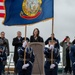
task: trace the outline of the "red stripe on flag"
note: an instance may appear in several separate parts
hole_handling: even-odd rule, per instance
[[[4,12],[1,13],[0,11],[0,17],[4,18],[5,14],[5,12],[3,13]],[[1,5],[0,6],[0,10],[5,10],[5,7]],[[0,2],[4,3],[5,0],[0,0]]]
[[[6,15],[4,13],[0,13],[0,17],[4,17]]]
[[[2,9],[3,10],[6,8],[4,6],[0,6],[0,11]]]
[[[4,2],[4,0],[0,0],[0,2]]]

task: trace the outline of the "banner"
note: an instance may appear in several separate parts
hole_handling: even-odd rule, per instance
[[[6,16],[4,21],[4,25],[12,26],[13,25],[27,25],[36,23],[41,21],[44,20],[48,19],[53,18],[53,12],[54,8],[53,7],[53,2],[54,4],[53,0],[5,0],[5,2]]]

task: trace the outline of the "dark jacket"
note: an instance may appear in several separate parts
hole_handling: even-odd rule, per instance
[[[19,41],[18,37],[16,37],[14,38],[13,39],[12,45],[14,46],[14,58],[13,59],[16,63],[18,59],[18,48],[21,47],[22,47],[22,42],[23,44],[24,38],[22,36]],[[25,39],[29,41],[29,38],[27,38]]]
[[[24,39],[21,37],[19,41],[18,37],[15,38],[13,38],[13,40],[12,44],[14,47],[14,58],[13,59],[16,63],[18,59],[18,48],[21,47],[22,47],[22,43]]]
[[[7,56],[6,56],[6,50],[5,50],[5,47],[2,46],[0,46],[0,49],[2,49],[0,50],[0,75],[2,75],[1,73],[2,73],[3,70],[5,70],[3,68],[4,67],[4,61],[6,61],[7,60]],[[1,51],[2,50],[2,51]]]
[[[57,43],[55,45],[56,48],[60,49],[59,41],[55,38],[53,38],[53,40],[55,40]],[[47,45],[50,39],[51,41],[52,39],[51,37],[50,37],[45,41],[45,45]]]
[[[32,48],[28,47],[26,47],[26,49],[22,47],[22,49],[21,47],[18,51],[19,59],[18,59],[16,67],[18,71],[19,75],[31,75],[34,61],[35,59],[34,53]],[[25,63],[26,65],[28,62],[29,65],[26,70],[23,71],[22,67],[24,63],[24,51],[26,53],[26,57],[25,60],[26,58]]]
[[[36,40],[33,35],[30,37],[30,42],[44,42],[43,38],[39,36],[38,36]]]
[[[5,48],[7,56],[9,56],[9,43],[8,39],[4,38],[2,39],[0,36],[0,46],[6,47]]]
[[[73,65],[75,65],[75,64],[73,64],[75,61],[75,45],[73,45],[72,47],[71,45],[70,57],[71,60]]]
[[[55,64],[55,63],[59,64],[60,60],[60,56],[59,49],[58,48],[54,48],[53,50],[53,59],[56,61],[52,62]],[[44,51],[45,57],[47,59],[49,59],[50,65],[51,63],[50,59],[52,59],[51,56],[52,51],[51,53],[52,50],[49,50],[49,48],[45,47]],[[46,61],[47,61],[47,60],[46,60]]]
[[[58,67],[58,65],[60,61],[60,56],[59,49],[58,48],[54,48],[52,52],[52,50],[49,50],[49,48],[45,47],[44,52],[46,60],[45,61],[44,67],[45,71],[45,75],[57,75]],[[55,67],[52,69],[50,69],[51,64],[55,64]],[[50,61],[53,60],[52,62]]]
[[[71,47],[70,56],[71,62],[72,60],[72,65],[73,75],[75,75],[75,48],[75,43],[73,43],[74,45],[72,46]]]

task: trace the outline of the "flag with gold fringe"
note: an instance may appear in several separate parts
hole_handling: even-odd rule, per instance
[[[17,25],[28,25],[36,23],[47,19],[53,18],[53,13],[54,7],[53,9],[54,4],[53,0],[5,0],[5,12],[6,14],[5,19],[3,24],[8,26]]]

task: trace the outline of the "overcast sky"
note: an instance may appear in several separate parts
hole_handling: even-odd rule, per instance
[[[55,36],[58,40],[59,38],[59,41],[62,41],[66,35],[70,36],[72,42],[73,38],[74,40],[75,32],[75,0],[54,0],[54,14],[55,12],[54,19],[54,30]],[[39,28],[40,32],[40,37],[41,35],[44,39],[45,41],[51,34],[51,30],[52,32],[51,26],[52,28],[51,21],[51,20],[47,21],[46,21],[35,24],[27,27],[27,35],[30,39],[30,34],[31,36],[34,28]],[[4,26],[2,23],[3,19],[0,18],[0,32],[3,31],[5,31],[6,35],[6,38],[8,38],[10,43],[10,51],[11,50],[13,50],[12,44],[11,43],[12,43],[12,39],[16,36],[16,33],[18,30],[22,32],[22,36],[26,35],[25,34],[24,29],[26,28],[23,26],[10,26],[12,27],[8,26]]]

